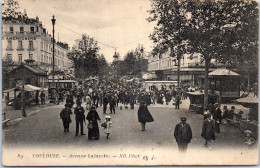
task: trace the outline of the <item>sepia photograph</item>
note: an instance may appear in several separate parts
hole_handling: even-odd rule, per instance
[[[215,165],[221,166],[240,165],[259,165],[258,132],[258,92],[259,2],[255,0],[2,0],[2,19],[1,23],[2,39],[2,166],[192,166]]]

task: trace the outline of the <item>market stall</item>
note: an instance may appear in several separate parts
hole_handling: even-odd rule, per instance
[[[190,104],[189,109],[191,112],[195,112],[201,114],[203,114],[203,110],[204,98],[204,93],[202,92],[197,91],[193,92],[187,92],[188,95],[190,100]],[[216,95],[210,94],[209,95],[208,103],[214,104],[216,101]]]
[[[19,86],[18,87],[6,90],[3,91],[3,94],[6,95],[5,98],[8,103],[6,104],[9,105],[10,105],[16,109],[21,109],[22,99],[21,92],[23,87]],[[46,87],[46,89],[41,88],[28,84],[26,85],[24,85],[25,97],[25,104],[26,106],[30,106],[34,101],[35,103],[35,97],[36,91],[42,91],[46,92],[48,91]],[[11,98],[10,96],[11,94]]]
[[[240,104],[250,109],[249,113],[246,116],[241,119],[240,125],[240,129],[242,132],[246,130],[249,130],[253,132],[256,139],[258,136],[258,102],[259,102],[257,97],[246,97],[244,98],[236,99],[235,101]]]

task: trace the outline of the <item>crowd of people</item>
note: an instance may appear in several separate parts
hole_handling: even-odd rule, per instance
[[[74,111],[76,123],[76,131],[75,136],[78,136],[80,130],[80,135],[85,135],[83,131],[83,125],[87,120],[88,135],[88,139],[99,139],[100,137],[98,122],[104,127],[104,132],[108,139],[111,132],[112,123],[112,119],[110,115],[105,116],[105,119],[102,123],[100,117],[95,108],[101,107],[104,114],[110,113],[111,114],[116,114],[116,106],[120,106],[120,109],[129,107],[134,110],[135,104],[140,104],[139,108],[137,112],[138,116],[138,121],[141,123],[142,131],[145,131],[145,126],[147,122],[153,122],[154,120],[147,107],[152,104],[158,103],[167,105],[171,100],[175,100],[175,104],[183,99],[187,99],[187,94],[183,89],[178,96],[176,89],[171,87],[167,89],[162,86],[161,90],[152,86],[152,90],[147,92],[143,90],[141,84],[137,82],[126,82],[123,80],[116,80],[112,79],[108,80],[94,80],[92,79],[83,83],[77,87],[74,87],[66,96],[66,102],[65,107],[60,114],[60,116],[63,122],[64,132],[68,132],[71,121],[72,107],[76,104]],[[209,108],[204,109],[204,117],[201,135],[205,140],[204,146],[211,148],[211,141],[215,139],[215,133],[220,133],[220,127],[224,118],[227,122],[231,119],[241,120],[243,111],[237,114],[234,113],[235,108],[233,105],[229,111],[225,105],[221,111],[219,103],[209,104]],[[189,124],[186,123],[187,118],[181,116],[181,122],[177,124],[174,131],[174,135],[180,151],[186,151],[189,143],[191,142],[192,136],[192,130]],[[85,108],[88,112],[86,117],[84,107],[82,107],[83,102],[85,102],[86,106]],[[109,112],[107,109],[109,104]],[[246,138],[251,140],[250,138]]]

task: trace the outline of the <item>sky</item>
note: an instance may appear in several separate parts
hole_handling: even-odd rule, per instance
[[[34,19],[37,15],[50,35],[52,32],[52,22],[51,24],[52,15],[55,15],[56,20],[55,29],[55,38],[60,41],[68,43],[71,48],[77,39],[80,38],[80,34],[86,33],[101,43],[99,43],[100,50],[99,53],[103,53],[108,62],[112,62],[115,49],[111,47],[115,47],[117,52],[119,52],[121,59],[125,56],[127,52],[135,49],[139,44],[143,44],[146,52],[152,51],[152,43],[148,36],[152,33],[155,23],[150,23],[146,20],[149,16],[148,10],[151,8],[149,0],[18,0],[22,12],[25,8],[28,16]],[[100,44],[102,43],[109,45],[110,47]],[[73,32],[67,29],[73,30]]]

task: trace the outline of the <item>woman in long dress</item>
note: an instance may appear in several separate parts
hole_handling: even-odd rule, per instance
[[[138,120],[141,124],[142,127],[142,131],[145,131],[145,126],[146,122],[153,122],[154,120],[147,107],[148,106],[146,106],[144,101],[143,100],[140,104],[138,111]]]
[[[98,121],[97,123],[98,119],[100,122],[101,120],[94,106],[92,106],[86,118],[88,120],[89,124],[93,124],[93,128],[89,128],[88,131],[88,139],[92,139],[93,138],[97,140],[98,140],[100,136],[99,132]]]

